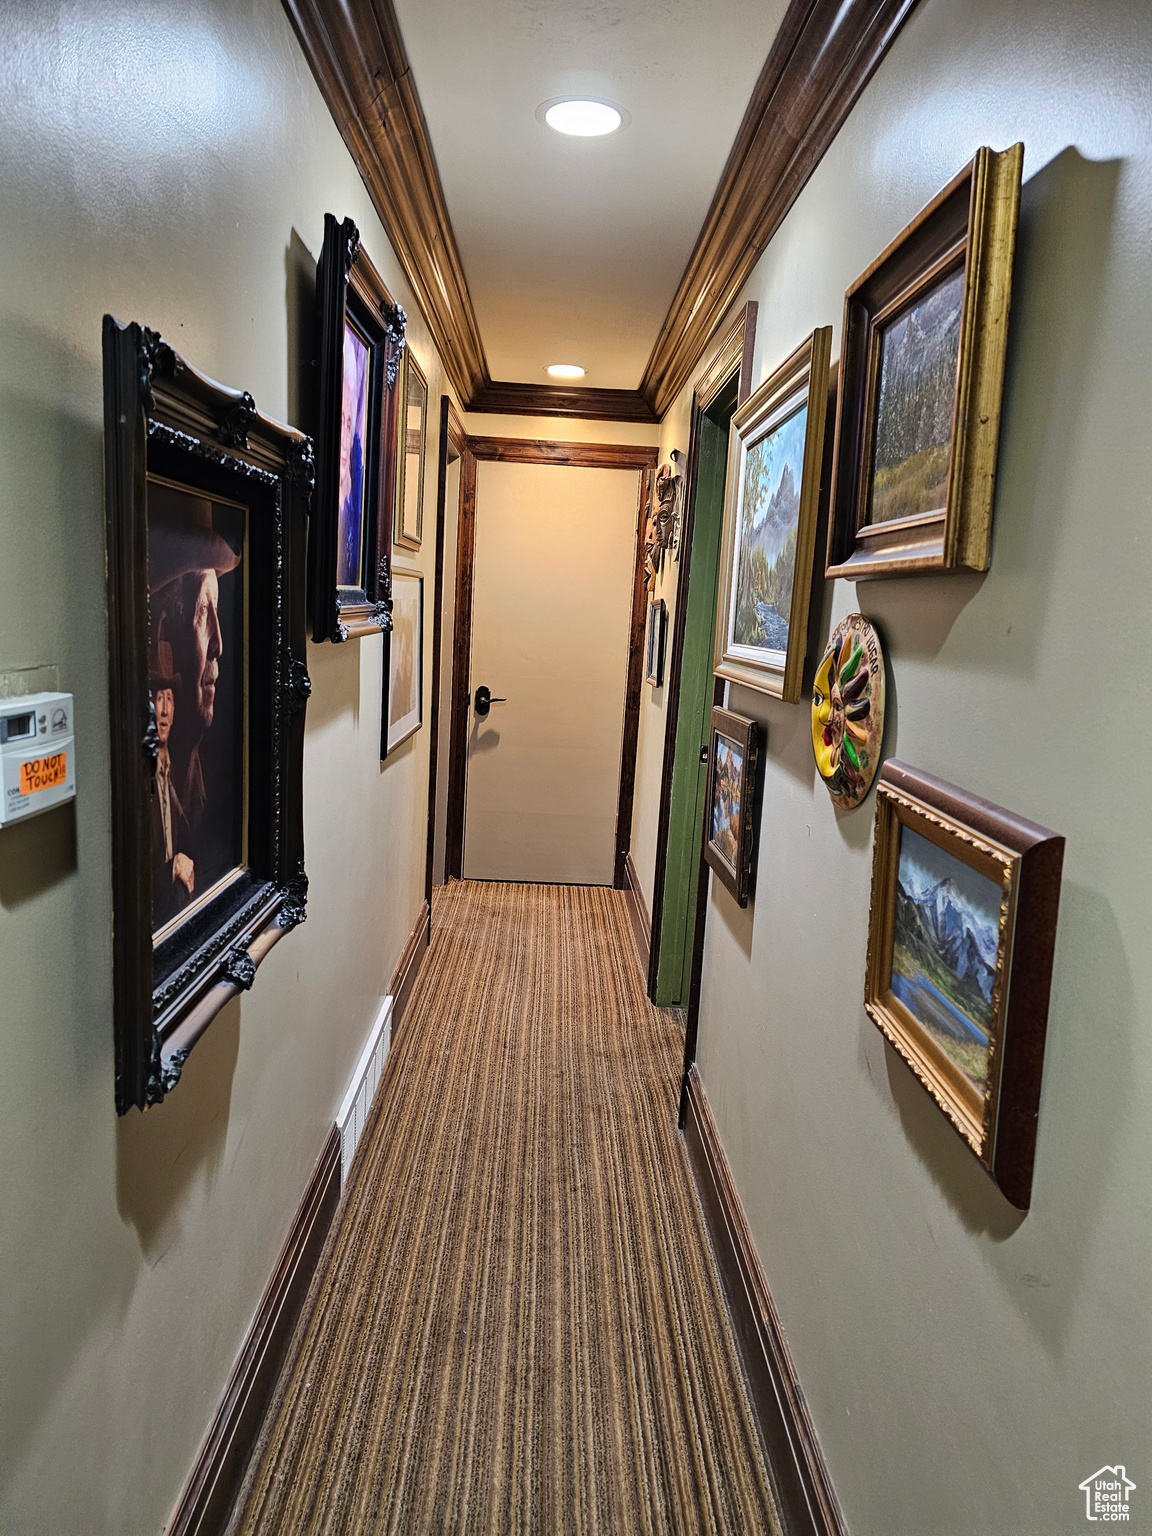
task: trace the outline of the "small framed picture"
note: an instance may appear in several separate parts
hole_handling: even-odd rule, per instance
[[[226,1001],[252,986],[262,959],[279,938],[304,920],[307,888],[303,857],[303,731],[310,684],[306,666],[306,528],[313,476],[312,440],[259,414],[250,394],[225,388],[201,374],[154,332],[104,316],[105,483],[112,793],[113,967],[117,1110],[156,1104],[176,1085],[189,1052]]]
[[[382,761],[397,747],[415,733],[422,726],[423,602],[423,576],[417,572],[397,568],[392,574],[392,627],[384,636],[384,691],[380,756]]]
[[[400,416],[397,387],[403,353],[406,316],[393,302],[360,242],[355,223],[326,214],[324,244],[317,275],[320,412],[317,442],[316,490],[309,537],[309,598],[313,639],[339,641],[386,628],[388,620],[388,566],[390,555],[390,509],[397,479],[396,424]]]
[[[845,296],[827,575],[854,578],[988,568],[1001,405],[1024,148],[1019,143],[1000,154],[984,147],[854,283]]]
[[[400,414],[394,526],[394,546],[410,549],[419,549],[422,539],[425,442],[428,404],[428,385],[421,369],[409,347],[405,352],[403,372],[403,408]]]
[[[646,668],[645,679],[648,684],[657,688],[663,686],[667,619],[667,610],[663,599],[653,599],[649,601],[646,638]]]
[[[1061,836],[893,759],[881,768],[877,798],[865,1000],[865,1010],[913,1070],[1014,1207],[1029,1206],[1064,843]]]
[[[828,404],[831,326],[816,330],[737,410],[731,421],[714,670],[716,674],[794,703],[801,698]]]
[[[708,776],[705,805],[706,826],[705,859],[742,908],[748,904],[754,840],[753,811],[755,794],[758,727],[756,722],[715,705],[712,710]]]

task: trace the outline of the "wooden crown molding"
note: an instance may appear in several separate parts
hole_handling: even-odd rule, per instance
[[[629,444],[603,444],[476,436],[470,436],[468,440],[469,455],[475,460],[480,460],[527,464],[635,470],[654,470],[658,460],[658,447]]]
[[[469,412],[521,415],[535,415],[657,424],[660,420],[639,390],[591,388],[569,388],[531,383],[490,381],[478,391],[467,406]]]
[[[492,380],[418,95],[391,0],[283,0],[313,74],[366,186],[427,323],[453,388],[468,411],[653,423],[659,421],[688,379],[723,318],[917,0],[792,0],[758,81],[696,244],[637,390],[572,389]]]
[[[464,402],[490,380],[487,362],[422,110],[391,0],[282,0],[312,71],[364,182],[427,323],[451,383]]]
[[[791,0],[743,119],[714,198],[641,380],[640,392],[660,418],[688,380],[712,336],[914,6],[917,0]]]

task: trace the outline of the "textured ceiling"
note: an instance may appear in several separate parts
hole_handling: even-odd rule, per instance
[[[784,12],[784,0],[421,0],[395,1],[493,378],[546,384],[548,362],[575,362],[587,367],[586,386],[635,389],[695,241],[751,93]],[[621,105],[632,117],[629,126],[603,139],[567,139],[536,120],[538,105],[565,95],[589,95]]]

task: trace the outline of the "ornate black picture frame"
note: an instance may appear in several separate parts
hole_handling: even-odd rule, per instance
[[[226,388],[198,372],[155,332],[103,317],[107,579],[112,787],[113,944],[116,1108],[156,1105],[175,1085],[189,1051],[230,997],[251,987],[260,961],[281,936],[305,919],[302,794],[304,719],[310,683],[306,666],[306,527],[315,473],[311,438],[260,415],[250,394]],[[175,758],[172,713],[199,736],[182,765]]]
[[[399,415],[399,389],[406,323],[405,313],[393,300],[361,244],[355,222],[326,214],[324,242],[317,275],[317,335],[319,386],[319,418],[316,447],[316,485],[309,535],[309,608],[312,639],[339,641],[388,629],[390,618],[388,571],[391,557],[391,513],[397,480],[396,444]]]

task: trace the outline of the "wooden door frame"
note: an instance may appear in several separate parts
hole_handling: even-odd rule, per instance
[[[431,934],[431,914],[434,874],[440,710],[444,569],[448,470],[450,463],[463,458],[467,450],[467,435],[459,415],[450,397],[445,394],[441,398],[438,462],[433,630],[427,843],[426,856],[426,899],[429,915],[429,941]],[[463,501],[462,485],[459,503]]]
[[[645,512],[650,500],[658,456],[657,448],[630,444],[604,444],[470,436],[462,453],[460,518],[457,558],[447,832],[446,877],[462,879],[473,592],[477,464],[481,461],[639,471],[639,497],[614,862],[614,887],[621,890],[627,886],[626,861],[630,846],[640,705],[643,682],[643,648],[646,613],[643,559]]]
[[[693,387],[689,447],[686,467],[687,501],[680,543],[680,560],[673,622],[672,645],[666,686],[665,733],[653,887],[651,942],[647,985],[649,998],[655,1001],[663,926],[667,849],[671,810],[673,769],[678,723],[683,656],[695,518],[699,462],[701,417],[738,373],[738,405],[748,398],[752,387],[752,371],[758,304],[753,300],[746,303],[701,370]]]

